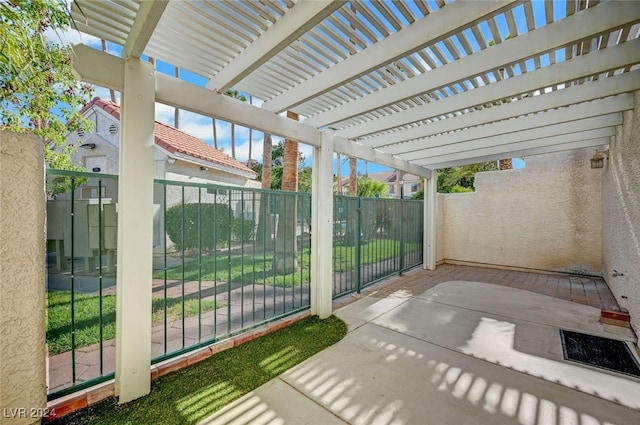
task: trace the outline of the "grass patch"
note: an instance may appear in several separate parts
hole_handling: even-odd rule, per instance
[[[273,271],[273,253],[234,255],[230,256],[224,253],[214,254],[203,254],[201,264],[196,261],[190,261],[185,264],[184,269],[180,266],[168,268],[166,276],[168,280],[198,281],[200,272],[202,272],[201,279],[213,281],[246,284],[261,284],[274,285],[282,287],[290,287],[310,282],[310,248],[305,248],[298,252],[298,263],[300,267],[297,272],[285,275],[277,274]],[[159,279],[163,279],[165,275],[163,270],[154,272],[153,277]]]
[[[152,383],[152,392],[147,396],[124,405],[118,405],[114,397],[49,423],[53,425],[70,424],[156,424],[171,425],[194,424],[316,353],[336,343],[346,335],[346,324],[337,318],[332,316],[322,321],[315,317],[306,318],[290,326],[215,355],[194,365],[163,377]]]
[[[290,287],[309,282],[310,270],[310,249],[306,248],[298,252],[298,262],[302,269],[295,273],[284,275],[275,274],[272,269],[273,259],[273,253],[260,254],[255,256],[250,254],[229,256],[225,254],[216,255],[212,254],[203,255],[201,265],[196,261],[187,262],[184,267],[184,273],[181,265],[167,269],[167,279],[174,280],[198,281],[201,267],[201,280],[222,281],[229,281],[233,283],[250,284],[254,283]],[[390,239],[376,239],[361,245],[361,265],[371,264],[396,257],[399,251],[399,241]],[[355,265],[355,246],[336,246],[333,248],[334,272],[341,272],[351,270]],[[406,254],[420,249],[420,243],[405,243],[404,248]],[[153,274],[153,278],[164,279],[164,271],[157,271]]]
[[[399,252],[399,243],[397,240],[385,239],[375,239],[361,245],[360,252],[360,260],[362,265],[372,264],[392,258],[397,257]],[[355,265],[355,256],[356,250],[355,246],[335,246],[333,250],[334,271],[341,272],[351,270]],[[415,252],[421,246],[417,243],[405,243],[404,246],[405,253]]]
[[[50,355],[54,355],[71,350],[72,343],[71,338],[71,291],[48,291],[47,296],[47,332],[46,337]],[[76,293],[74,299],[75,331],[75,347],[79,348],[100,342],[100,308],[98,295],[82,294]],[[102,295],[102,340],[108,340],[115,337],[116,296],[112,295]],[[182,319],[182,299],[167,299],[167,322]],[[153,298],[152,303],[152,321],[153,325],[164,323],[164,298]],[[197,315],[200,307],[197,299],[186,299],[184,304],[185,318]],[[202,300],[201,309],[202,313],[226,306],[226,302],[217,304],[211,300]]]

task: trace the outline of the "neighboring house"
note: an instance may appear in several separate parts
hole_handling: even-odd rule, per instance
[[[256,173],[248,167],[195,137],[175,128],[155,121],[155,178],[170,180],[259,188],[261,183],[255,181]],[[68,142],[78,148],[72,156],[73,161],[82,165],[90,172],[118,174],[120,127],[120,105],[100,98],[95,98],[81,109],[81,113],[95,123],[92,133],[71,133],[67,135]]]
[[[242,194],[223,188],[213,188],[181,187],[180,182],[211,184],[247,188],[260,188],[261,184],[255,180],[257,174],[248,167],[197,138],[175,128],[155,121],[155,179],[179,182],[176,184],[156,184],[154,188],[154,246],[159,252],[163,250],[162,224],[164,220],[164,210],[183,203],[197,203],[228,202],[235,216],[243,215],[245,219],[255,219],[258,207],[251,203],[247,206]],[[107,251],[108,271],[112,270],[115,263],[117,208],[117,185],[113,179],[103,179],[100,184],[90,179],[75,192],[75,257],[85,258],[85,270],[93,270],[97,251],[97,236],[92,236],[92,231],[98,229],[98,202],[101,195],[104,227],[103,249]],[[66,142],[78,148],[72,155],[73,162],[84,166],[89,172],[117,175],[119,170],[120,106],[112,102],[99,98],[95,98],[81,109],[81,113],[93,122],[94,128],[91,133],[69,133]],[[70,256],[71,234],[69,219],[71,212],[70,196],[65,192],[48,201],[48,239],[56,244],[58,269],[65,269],[65,258]],[[167,237],[166,245],[169,250],[173,244]]]
[[[417,192],[421,189],[419,177],[411,174],[404,174],[403,178],[404,183],[401,189],[400,184],[396,179],[396,175],[395,171],[388,171],[390,172],[369,173],[368,178],[386,183],[388,186],[388,193],[390,197],[396,198],[400,198],[401,192],[404,198],[405,199],[409,199]],[[342,177],[342,192],[346,195],[349,191],[349,177]]]

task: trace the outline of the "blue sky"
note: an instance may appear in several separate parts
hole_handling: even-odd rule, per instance
[[[252,148],[252,159],[261,161],[263,136],[262,132],[250,130],[241,126],[236,126],[235,134],[237,159],[244,162],[248,159],[249,144]],[[180,110],[180,129],[201,139],[213,146],[213,131],[211,118]],[[227,154],[231,154],[231,124],[220,120],[216,120],[216,129],[219,147]],[[83,43],[99,49],[100,45],[100,39],[73,31],[64,35],[70,43]],[[156,112],[156,120],[170,125],[174,125],[174,108],[157,103]],[[545,20],[544,0],[533,1],[533,15],[536,28],[546,25]],[[520,5],[513,10],[518,35],[527,31],[524,6]],[[205,86],[208,79],[184,70],[180,70],[180,78],[191,83],[201,86]],[[495,20],[502,39],[510,34],[505,16],[499,15]],[[157,71],[174,76],[175,68],[170,64],[157,60],[156,65]],[[563,2],[554,2],[554,19],[560,19],[565,17],[565,6]],[[107,43],[107,52],[121,57],[122,47],[112,43]],[[312,149],[309,145],[300,144],[300,148],[308,163],[311,164]],[[385,167],[370,163],[366,168],[371,173],[390,170]],[[109,90],[97,86],[95,95],[107,99],[109,98]],[[491,32],[488,24],[482,22],[480,29],[487,39],[491,39]],[[557,50],[555,58],[557,62],[564,61],[564,50]],[[524,161],[518,158],[514,158],[514,168],[524,168]],[[342,175],[348,173],[348,164],[345,160],[340,163]],[[464,55],[464,50],[457,38],[453,36],[452,41]],[[365,161],[358,161],[358,169],[361,174],[365,172]],[[544,55],[541,60],[541,65],[546,67],[549,63],[549,55]],[[411,1],[404,4],[419,14]],[[454,59],[448,54],[448,49],[442,48],[442,52],[446,55],[448,60]],[[533,61],[526,61],[527,70],[533,69]],[[258,106],[262,103],[260,99],[252,99],[252,103]],[[479,50],[479,46],[472,42],[471,48],[475,51]],[[516,75],[521,73],[518,64],[513,71]],[[274,144],[282,139],[274,136]],[[395,33],[395,29],[389,25],[389,30]],[[384,17],[380,14],[378,18],[385,22]],[[435,1],[429,0],[435,9]],[[335,161],[334,170],[339,166]],[[389,8],[394,8],[393,4],[389,3]],[[438,62],[437,57],[431,56]],[[147,59],[144,55],[141,59]]]

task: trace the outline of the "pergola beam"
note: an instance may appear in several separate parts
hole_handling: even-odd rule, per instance
[[[206,88],[220,92],[224,92],[246,77],[328,16],[343,5],[346,1],[323,1],[301,0],[270,27],[226,66],[208,81]]]
[[[430,152],[435,148],[461,149],[463,142],[472,141],[484,138],[494,138],[501,135],[507,134],[511,137],[527,130],[569,122],[633,109],[634,105],[633,94],[626,93],[615,97],[583,103],[565,108],[535,114],[458,131],[388,147],[384,152],[397,155],[403,158],[415,158],[414,151],[421,151],[426,148]]]
[[[625,67],[640,62],[640,38],[620,44],[615,47],[611,47],[584,55],[575,57],[570,60],[552,65],[517,77],[504,80],[437,101],[363,123],[338,132],[340,136],[348,138],[355,138],[379,132],[450,113],[501,100],[511,98],[520,94],[540,90],[569,81],[577,80],[589,76]]]
[[[314,146],[320,146],[321,140],[321,132],[312,127],[248,104],[236,100],[230,97],[164,74],[157,74],[156,83],[156,97],[158,102],[199,114],[212,117],[289,139]]]
[[[422,177],[429,178],[431,174],[431,169],[414,164],[406,160],[387,154],[383,152],[366,147],[338,136],[334,137],[334,151],[349,157],[353,157],[409,173]]]
[[[360,141],[362,145],[374,148],[392,145],[407,141],[411,143],[416,139],[436,135],[459,129],[463,129],[489,123],[580,103],[606,97],[635,91],[640,89],[640,71],[634,71],[570,87],[542,95],[530,97],[469,113],[453,118],[439,121],[365,139]]]
[[[557,124],[531,128],[526,130],[471,140],[449,145],[444,145],[422,150],[413,154],[412,159],[419,164],[424,157],[430,163],[432,158],[455,154],[460,154],[464,155],[468,152],[486,148],[498,148],[508,152],[511,148],[505,146],[519,143],[530,140],[538,140],[542,138],[549,138],[555,140],[553,137],[572,133],[577,134],[584,131],[616,126],[622,124],[622,114],[619,112],[610,114],[597,116],[592,118],[578,119],[571,121]]]
[[[170,0],[156,0],[154,1],[143,1],[141,2],[134,22],[126,40],[123,51],[124,58],[131,57],[140,57],[144,51]]]
[[[209,116],[317,147],[321,145],[322,132],[313,127],[236,100],[224,95],[164,74],[156,73],[156,101],[165,104],[202,115]],[[76,45],[74,49],[73,71],[81,80],[115,90],[122,91],[124,87],[124,60],[84,45]],[[336,136],[334,143],[335,150],[347,155],[421,176],[428,176],[429,170],[388,154],[363,146]]]
[[[398,83],[311,117],[305,122],[319,127],[339,122],[455,83],[522,60],[575,43],[581,40],[635,22],[640,14],[640,8],[630,2],[619,3],[605,2],[580,13],[578,13],[539,29],[509,40],[474,54],[459,59],[453,62]]]
[[[435,156],[423,159],[416,160],[416,162],[426,166],[432,167],[436,164],[445,163],[455,161],[473,159],[473,162],[481,162],[477,159],[490,155],[495,155],[499,157],[498,159],[512,156],[514,152],[519,152],[528,149],[560,145],[570,143],[586,140],[609,137],[615,135],[615,127],[609,126],[553,136],[549,137],[542,137],[534,139],[530,138],[529,139],[502,145],[480,146],[476,149]]]
[[[509,152],[503,152],[499,154],[471,157],[465,159],[434,164],[429,165],[435,169],[438,169],[465,165],[473,163],[496,161],[508,157],[524,157],[543,154],[600,146],[606,145],[610,142],[608,137],[597,138],[565,143],[561,144],[517,150]]]
[[[264,103],[262,107],[270,111],[281,112],[292,108],[396,60],[446,38],[480,22],[498,14],[511,7],[519,0],[503,0],[499,1],[460,1],[448,4],[436,12],[428,15],[419,21],[394,33],[356,54],[338,63],[319,74],[275,97]]]

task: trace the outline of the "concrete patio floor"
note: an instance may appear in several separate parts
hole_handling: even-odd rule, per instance
[[[354,302],[336,311],[336,315],[346,321],[350,331],[343,340],[313,357],[204,420],[204,424],[522,424],[530,425],[599,424],[640,424],[640,379],[563,360],[559,328],[634,342],[636,337],[629,329],[600,324],[600,309],[558,298],[508,286],[455,279],[439,283],[420,269],[385,285],[373,288]],[[446,279],[446,266],[439,276]],[[448,268],[456,274],[461,268]]]

